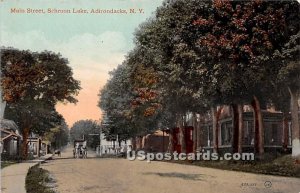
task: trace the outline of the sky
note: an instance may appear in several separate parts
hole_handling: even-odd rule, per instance
[[[117,65],[122,63],[126,55],[134,46],[133,39],[133,35],[138,26],[153,14],[157,7],[162,4],[162,0],[0,0],[0,46],[11,47],[19,49],[28,49],[32,51],[40,51],[49,50],[58,53],[69,60],[69,64],[73,70],[74,77],[81,82],[81,89],[77,99],[80,101],[76,104],[66,104],[59,103],[56,107],[57,111],[63,115],[67,123],[71,127],[77,120],[88,119],[97,120],[101,119],[101,113],[100,109],[97,105],[99,100],[99,91],[105,84],[109,77],[108,72],[114,69]],[[91,13],[91,9],[110,9],[123,9],[127,11],[127,14],[110,13],[104,14]],[[48,9],[69,10],[71,13],[48,13]],[[81,10],[87,10],[88,13],[77,13]],[[130,13],[129,9],[134,9],[135,13]],[[20,10],[18,14],[12,10]],[[140,14],[139,9],[143,9]]]

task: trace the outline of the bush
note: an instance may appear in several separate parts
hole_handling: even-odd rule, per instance
[[[22,157],[18,155],[11,155],[4,153],[2,153],[1,155],[1,159],[2,161],[6,161],[21,162],[22,161]]]
[[[39,168],[36,164],[36,166],[31,167],[28,172],[26,178],[26,191],[30,193],[55,193],[55,191],[51,190],[52,189],[47,186],[47,183],[51,182],[55,182],[54,181],[53,179],[49,177],[49,175],[48,171],[44,170],[45,169]]]

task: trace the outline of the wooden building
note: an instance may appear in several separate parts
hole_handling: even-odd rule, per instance
[[[36,157],[40,157],[42,144],[42,140],[37,134],[31,133],[27,140],[28,150],[28,154],[33,156]]]
[[[134,149],[139,150],[143,150],[147,152],[165,152],[168,150],[169,138],[169,131],[167,130],[157,130],[152,133],[142,136],[136,137],[133,144]]]
[[[184,151],[187,153],[194,152],[198,150],[213,150],[213,145],[214,135],[212,122],[212,118],[208,115],[200,119],[199,115],[188,114],[185,118],[186,118],[182,132],[184,136],[180,138],[181,133],[179,128],[175,128],[171,129],[172,151],[181,152],[182,150],[182,139],[185,143],[185,147]],[[267,110],[262,110],[262,114],[264,131],[264,146],[265,152],[290,152],[292,144],[291,127],[290,115],[287,116],[287,120],[285,120],[282,112],[279,112]],[[229,107],[224,107],[221,112],[218,124],[218,144],[219,152],[233,152],[233,118]],[[255,136],[253,114],[252,110],[248,106],[244,106],[243,115],[243,124],[242,147],[243,152],[254,152],[254,141]]]
[[[291,147],[291,123],[292,122],[288,121],[288,127],[286,133],[284,132],[284,128],[283,113],[279,112],[262,111],[264,132],[264,147],[266,151],[274,151],[271,149],[282,149],[285,142],[289,150]],[[233,141],[233,131],[232,116],[228,116],[230,117],[225,117],[219,120],[219,124],[218,143],[219,149],[227,149],[231,150]],[[254,151],[254,146],[255,134],[254,127],[253,112],[243,112],[243,128],[242,143],[243,151]],[[200,138],[199,148],[209,149],[213,149],[213,137],[212,122],[207,122],[200,125],[200,129],[202,130],[202,134]]]
[[[21,142],[22,141],[22,137],[20,134],[20,132],[17,126],[13,121],[5,119],[1,119],[0,122],[0,129],[1,133],[0,138],[0,152],[4,157],[7,156],[12,156],[19,155]]]

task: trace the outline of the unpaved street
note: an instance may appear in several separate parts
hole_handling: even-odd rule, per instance
[[[93,158],[90,151],[88,159],[72,159],[72,149],[68,148],[62,153],[62,157],[49,161],[41,166],[52,173],[57,181],[57,190],[61,193],[154,193],[199,193],[197,192],[210,193],[300,193],[300,180],[296,178],[276,177],[272,176],[251,174],[239,172],[226,171],[200,167],[159,162],[154,162],[148,163],[144,161],[129,161],[125,159],[105,159]],[[264,185],[267,181],[267,187]]]

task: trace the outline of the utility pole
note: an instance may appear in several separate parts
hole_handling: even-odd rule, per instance
[[[102,120],[100,123],[99,136],[99,156],[103,155],[102,154],[101,140],[102,128]]]
[[[97,134],[88,134],[91,136],[99,135],[99,147],[97,151],[97,154],[99,152],[100,157],[102,154],[101,141],[102,127],[103,126],[102,121],[101,121],[99,125],[99,134],[95,133]]]

